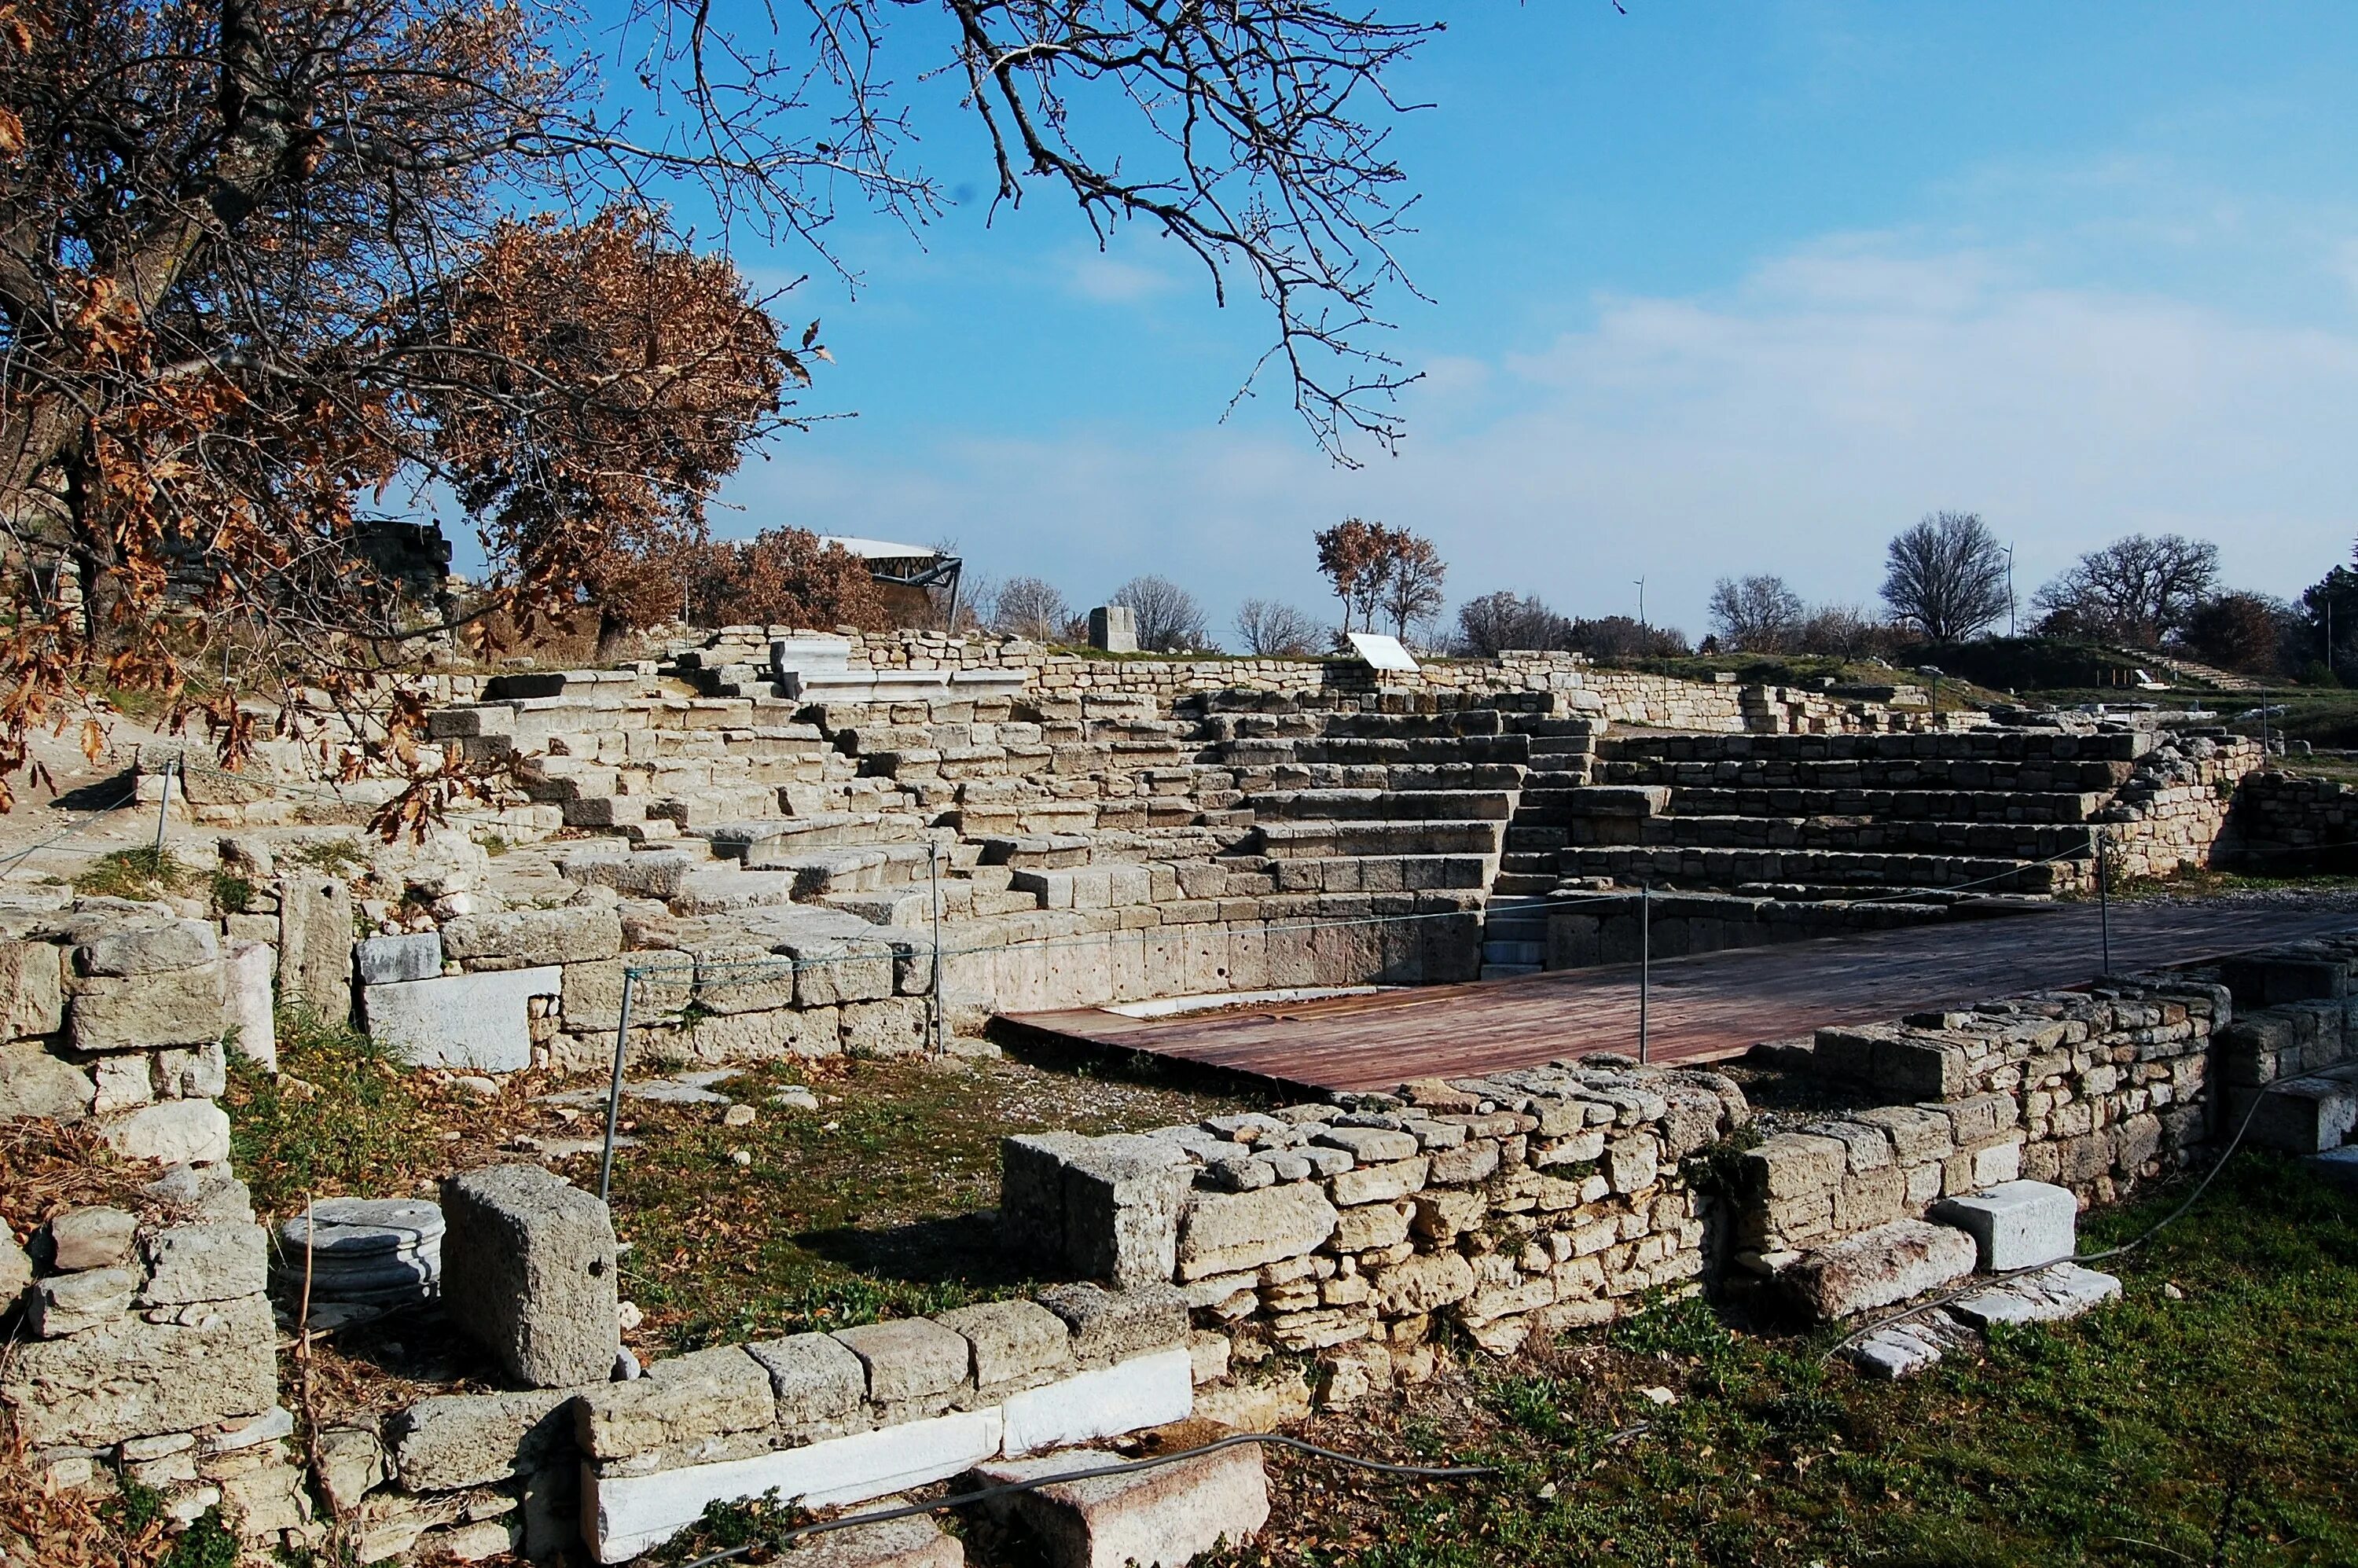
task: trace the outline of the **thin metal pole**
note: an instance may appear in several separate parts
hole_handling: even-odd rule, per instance
[[[937,1055],[946,1055],[946,1011],[943,996],[942,897],[939,877],[940,846],[938,840],[929,843],[930,910],[932,942],[931,985],[935,1044]]]
[[[154,851],[158,872],[160,876],[166,843],[168,817],[173,775],[179,762],[177,758],[168,759],[162,775],[163,780]]]
[[[2097,867],[2100,899],[2100,926],[2102,951],[2103,975],[2109,976],[2112,971],[2109,935],[2109,850],[2108,837],[2101,827],[2093,830],[2097,851]]]
[[[1641,931],[1640,983],[1639,1022],[1639,1060],[1642,1065],[1650,1060],[1650,881],[1641,884]]]
[[[620,1099],[623,1082],[625,1048],[635,980],[635,971],[626,967],[625,970],[609,1093],[599,1194],[601,1201],[609,1199],[615,1147]]]

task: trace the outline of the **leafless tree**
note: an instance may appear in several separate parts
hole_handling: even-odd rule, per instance
[[[1802,601],[1779,577],[1763,574],[1738,579],[1720,579],[1714,586],[1707,607],[1713,628],[1724,643],[1747,653],[1774,653],[1790,648],[1805,613]]]
[[[2132,535],[2085,555],[2056,579],[2042,586],[2032,601],[2050,631],[2155,647],[2182,629],[2194,612],[2211,595],[2217,580],[2219,552],[2215,544],[2170,534],[2153,536]]]
[[[1258,656],[1299,656],[1314,651],[1327,641],[1324,626],[1309,613],[1280,601],[1255,597],[1246,599],[1240,605],[1234,623],[1244,651]]]
[[[1656,623],[1643,623],[1626,614],[1590,619],[1574,619],[1566,628],[1563,646],[1605,662],[1685,656],[1693,651],[1681,631]]]
[[[1892,640],[1892,628],[1855,605],[1829,604],[1812,609],[1794,633],[1793,645],[1800,653],[1856,660],[1883,652]]]
[[[1466,601],[1458,610],[1456,648],[1461,654],[1488,657],[1509,650],[1545,651],[1565,647],[1570,622],[1535,596],[1520,596],[1509,590],[1498,590]]]
[[[1440,612],[1444,603],[1442,586],[1448,570],[1433,542],[1401,529],[1394,532],[1382,584],[1382,606],[1393,622],[1395,636],[1406,640],[1412,626],[1427,622]]]
[[[1109,603],[1130,608],[1135,615],[1140,647],[1158,652],[1213,649],[1202,606],[1190,592],[1161,576],[1148,575],[1131,579],[1112,595]]]
[[[1977,636],[2010,610],[2007,552],[1976,514],[1944,511],[1928,515],[1889,542],[1882,598],[1897,621],[1911,625],[1934,643],[1953,643]]]
[[[1066,623],[1073,619],[1073,611],[1061,590],[1039,577],[1020,576],[1010,579],[999,589],[991,623],[1000,633],[1047,643],[1060,639]]]

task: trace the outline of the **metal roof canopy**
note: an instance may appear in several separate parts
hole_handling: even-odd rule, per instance
[[[946,554],[936,548],[855,536],[821,535],[821,544],[838,546],[867,562],[872,581],[922,589],[946,581],[949,585],[949,600],[945,627],[953,631],[956,627],[963,565],[962,557]]]

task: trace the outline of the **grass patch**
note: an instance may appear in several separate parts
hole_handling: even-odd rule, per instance
[[[81,896],[148,900],[205,889],[210,892],[213,874],[179,861],[168,850],[151,844],[113,851],[97,858],[71,884]]]
[[[1623,1564],[1882,1563],[1969,1565],[2358,1563],[2358,1199],[2273,1156],[2242,1155],[2185,1220],[2118,1264],[2125,1300],[2078,1324],[1999,1334],[1988,1348],[1895,1386],[1820,1360],[1833,1336],[1758,1337],[1692,1302],[1433,1389],[1397,1411],[1320,1418],[1309,1435],[1359,1453],[1502,1466],[1494,1481],[1409,1488],[1273,1454],[1277,1529],[1221,1564],[1462,1568],[1511,1562]],[[2125,1239],[2184,1197],[2167,1187],[2133,1205],[2089,1217],[2087,1245]],[[1645,1389],[1669,1389],[1676,1402],[1658,1408]]]

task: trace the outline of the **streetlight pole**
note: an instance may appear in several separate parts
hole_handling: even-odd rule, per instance
[[[2006,559],[2006,583],[2008,594],[2008,635],[2010,640],[2017,636],[2017,603],[2014,578],[2015,546],[2010,543],[2004,547]]]
[[[1646,578],[1641,577],[1633,580],[1638,591],[1639,623],[1641,629],[1647,626],[1644,594],[1645,595]]]

